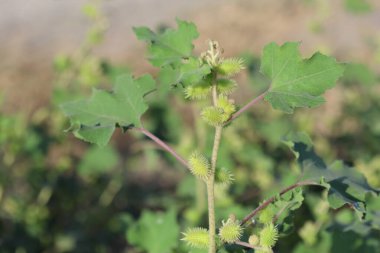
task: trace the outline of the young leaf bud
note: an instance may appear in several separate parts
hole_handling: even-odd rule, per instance
[[[197,84],[192,85],[185,88],[185,96],[187,99],[198,100],[204,99],[208,97],[210,95],[211,91],[211,87],[209,83],[205,81],[204,81]]]
[[[260,212],[259,219],[260,222],[266,224],[271,223],[275,214],[275,213],[272,206],[268,206]]]
[[[267,225],[260,231],[260,246],[265,247],[273,247],[275,244],[278,238],[278,232],[275,226],[272,223]]]
[[[190,169],[192,173],[193,174],[200,179],[205,180],[208,178],[209,174],[210,164],[207,158],[197,152],[193,152],[189,159],[189,163]]]
[[[236,81],[229,79],[218,79],[217,82],[217,90],[220,94],[224,95],[228,95],[230,94],[236,89],[237,85]]]
[[[222,226],[219,230],[219,236],[222,241],[226,243],[232,243],[240,239],[240,236],[241,238],[243,228],[240,225],[239,221],[235,220],[236,219],[229,218],[227,221],[227,222],[222,221]]]
[[[201,113],[202,119],[207,123],[212,126],[219,126],[223,124],[226,118],[224,111],[222,108],[210,106],[203,109]]]
[[[238,73],[243,69],[244,69],[243,60],[240,58],[230,58],[224,60],[218,65],[216,69],[219,74],[226,76],[232,76]]]
[[[222,185],[227,185],[231,184],[233,180],[234,180],[233,175],[228,169],[221,167],[223,168],[216,168],[215,175],[215,182]]]
[[[259,237],[257,235],[253,234],[249,237],[248,242],[249,244],[253,246],[257,246],[259,243]]]
[[[199,248],[208,248],[209,242],[209,234],[207,229],[197,227],[199,228],[189,228],[186,233],[183,233],[184,237],[180,240],[186,241],[189,246]]]

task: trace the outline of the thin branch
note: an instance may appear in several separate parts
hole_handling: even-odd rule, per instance
[[[267,91],[266,91],[257,97],[253,99],[243,107],[235,113],[232,116],[225,124],[227,124],[231,122],[241,115],[244,112],[252,106],[257,103],[261,101],[267,93]]]
[[[237,242],[234,242],[234,244],[242,246],[253,249],[258,249],[258,247],[253,246],[246,242],[239,241],[235,241]]]
[[[153,134],[144,128],[138,128],[134,127],[136,128],[131,128],[138,131],[142,133],[146,136],[148,137],[155,142],[155,143],[168,152],[172,155],[182,164],[187,168],[189,169],[189,166],[186,160],[179,155],[176,151],[163,141]]]
[[[277,196],[272,196],[272,197],[265,201],[259,206],[255,209],[249,214],[241,221],[241,225],[245,224],[248,221],[253,217],[260,211],[265,208],[270,204],[275,201],[276,197]],[[313,185],[317,185],[319,186],[320,184],[310,181],[303,181],[296,183],[282,190],[279,194],[282,195],[296,188],[303,186]]]

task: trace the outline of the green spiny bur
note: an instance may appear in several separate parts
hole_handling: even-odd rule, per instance
[[[231,79],[218,79],[217,82],[217,90],[220,94],[224,95],[228,95],[232,93],[237,87],[237,82]]]
[[[206,157],[199,153],[200,152],[194,151],[196,152],[193,152],[189,159],[189,166],[192,173],[194,175],[200,179],[205,180],[207,179],[210,173],[210,163]]]
[[[207,248],[209,244],[209,237],[208,230],[204,228],[198,228],[200,227],[196,228],[189,228],[184,234],[183,232],[184,237],[180,240],[186,241],[189,246],[197,248]]]
[[[276,228],[273,224],[267,224],[260,232],[260,246],[267,247],[273,247],[278,239],[278,232]]]

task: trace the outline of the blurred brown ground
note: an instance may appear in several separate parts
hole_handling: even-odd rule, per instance
[[[301,41],[305,57],[317,49],[336,56],[340,61],[355,61],[367,63],[374,69],[379,69],[372,57],[374,53],[371,40],[375,38],[380,42],[380,1],[375,0],[371,1],[374,9],[370,14],[354,15],[344,10],[343,0],[315,0],[327,4],[315,6],[306,4],[300,0],[208,0],[176,1],[142,0],[129,1],[117,0],[109,0],[104,2],[104,9],[110,24],[104,43],[97,49],[97,54],[115,63],[123,63],[131,67],[136,75],[153,70],[144,58],[144,44],[137,41],[132,32],[132,27],[146,25],[154,28],[161,24],[174,25],[176,17],[194,22],[197,26],[201,35],[196,44],[196,51],[204,50],[208,39],[219,40],[227,56],[247,51],[259,54],[264,45],[270,42]],[[1,0],[0,7],[0,91],[5,97],[5,103],[2,110],[9,113],[21,111],[29,114],[49,101],[53,83],[52,63],[55,56],[60,53],[73,54],[83,38],[89,23],[81,13],[81,6],[87,1],[81,0]],[[319,22],[323,29],[318,33],[312,33],[310,28],[313,23]]]

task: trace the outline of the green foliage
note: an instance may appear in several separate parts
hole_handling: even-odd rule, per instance
[[[172,252],[172,249],[178,245],[179,231],[179,227],[176,220],[176,213],[173,209],[165,213],[155,213],[148,211],[144,211],[141,216],[138,222],[136,223],[128,230],[127,235],[128,241],[132,244],[137,246],[143,250],[145,250],[149,253],[159,253]]]
[[[177,20],[178,30],[166,29],[164,33],[160,34],[156,34],[148,28],[144,27],[135,27],[134,31],[138,39],[148,42],[148,58],[153,65],[159,67],[172,64],[178,64],[187,59],[191,57],[192,53],[193,47],[192,41],[199,36],[195,25],[191,23],[185,21]]]
[[[117,165],[119,158],[117,153],[111,146],[99,147],[96,146],[89,149],[83,157],[78,167],[78,172],[82,175],[90,175],[94,174],[103,173],[109,171]]]
[[[363,13],[367,13],[371,11],[372,9],[372,7],[368,1],[369,0],[345,0],[345,6],[347,10],[353,13],[359,14]]]
[[[323,228],[328,224],[332,229],[342,226],[350,237],[359,234],[375,238],[373,230],[379,229],[378,198],[377,191],[369,186],[357,171],[340,163],[327,166],[313,150],[310,137],[297,134],[287,138],[287,144],[291,146],[302,169],[302,182],[325,187],[328,193],[328,201],[333,208],[353,207],[363,219],[365,213],[368,218],[365,223],[352,219],[336,218],[327,213],[328,208],[321,208],[325,213],[318,215],[314,213],[315,202],[308,202],[310,210],[301,206],[304,201],[304,192],[299,188],[280,194],[277,186],[293,184],[297,178],[295,166],[289,165],[287,154],[278,147],[280,137],[291,128],[309,130],[315,122],[297,113],[291,120],[281,114],[258,110],[244,118],[234,127],[223,127],[234,120],[235,102],[228,97],[238,86],[236,81],[226,78],[236,75],[245,67],[239,58],[222,58],[222,50],[217,42],[210,41],[210,48],[198,58],[192,55],[193,40],[199,36],[194,24],[178,20],[178,28],[156,33],[145,27],[134,28],[137,38],[148,43],[148,58],[153,65],[159,68],[157,79],[158,88],[154,90],[155,82],[149,75],[134,79],[130,74],[117,79],[112,92],[94,89],[92,98],[64,104],[62,108],[71,121],[71,129],[77,137],[101,145],[107,144],[117,126],[126,131],[132,127],[142,127],[141,117],[148,109],[145,98],[151,91],[159,101],[153,104],[144,124],[147,128],[152,128],[149,138],[154,134],[162,139],[158,144],[168,152],[178,149],[180,153],[189,153],[197,146],[207,154],[213,153],[209,147],[212,142],[217,143],[198,121],[201,117],[216,129],[223,129],[223,140],[219,150],[219,158],[211,161],[198,154],[192,156],[188,162],[177,159],[195,175],[207,182],[206,188],[215,183],[216,217],[210,218],[219,221],[231,213],[243,218],[252,206],[271,193],[276,192],[270,204],[260,212],[258,220],[254,219],[254,225],[247,223],[243,225],[231,217],[217,229],[188,229],[183,238],[190,246],[205,248],[211,245],[208,234],[212,231],[219,231],[217,247],[220,252],[240,252],[244,250],[233,244],[238,240],[247,240],[249,234],[253,238],[247,241],[260,246],[255,252],[272,252],[275,245],[282,251],[286,252],[295,247],[300,238],[290,233],[290,229],[298,229],[300,221],[304,221],[314,215],[315,220],[298,233],[308,245],[321,252],[336,252],[343,247],[334,245],[334,240],[341,240],[338,233],[325,234]],[[166,214],[144,211],[136,223],[128,213],[124,228],[113,224],[115,233],[127,230],[127,243],[144,252],[188,252],[184,245],[178,243],[178,232],[177,215],[181,217],[181,225],[204,226],[206,216],[204,184],[179,173],[166,170],[174,161],[155,154],[154,167],[160,168],[153,177],[157,184],[145,183],[144,177],[141,184],[129,181],[130,187],[126,193],[133,192],[138,200],[128,198],[128,212],[139,213],[143,208],[170,209]],[[334,86],[337,80],[343,73],[344,68],[332,58],[318,53],[307,59],[302,59],[298,49],[299,43],[286,43],[282,46],[272,43],[265,47],[261,63],[261,71],[272,82],[264,98],[276,109],[291,113],[298,107],[316,107],[324,102],[323,93]],[[105,176],[110,174],[110,169],[119,163],[112,150],[90,150],[79,165],[83,174],[96,176],[96,171]],[[183,102],[173,97],[168,100],[163,100],[176,87],[183,87],[187,99],[198,100],[208,98],[211,105],[198,101],[202,109],[195,107],[183,114],[182,108]],[[132,173],[152,164],[149,159],[154,153],[149,150],[129,157],[127,166]],[[83,67],[81,82],[94,84],[102,76],[93,75],[99,71],[99,60]],[[122,186],[120,177],[107,184],[102,196],[112,195],[110,203]],[[376,83],[376,75],[370,77],[359,68],[357,82]],[[249,73],[258,71],[259,59],[248,59],[246,66]],[[179,114],[175,120],[170,120],[163,114],[174,108],[178,108]],[[57,62],[57,69],[69,68],[70,62],[60,58]],[[259,90],[266,85],[266,78],[254,76],[258,84],[255,88]],[[75,245],[75,241],[63,237],[62,248]],[[169,183],[177,184],[181,178],[176,194],[172,194],[173,186],[165,186]],[[171,187],[170,191],[162,193],[156,190],[157,185],[162,188]],[[344,82],[354,80],[349,75],[352,71],[346,71]],[[190,125],[188,115],[190,110],[196,123]],[[276,242],[279,236],[289,236],[290,240]],[[174,143],[172,148],[165,146],[161,141]],[[295,251],[302,252],[308,250],[299,246]],[[230,187],[231,179],[236,178],[236,184]],[[362,242],[364,251],[371,247]],[[234,169],[234,178],[230,171],[223,166]],[[140,151],[141,147],[136,144],[134,151]],[[178,127],[180,119],[187,123]],[[113,75],[112,79],[121,73],[117,71]],[[201,111],[200,117],[195,116],[197,111]],[[116,206],[124,201],[115,201]],[[163,183],[159,182],[161,177],[165,179]],[[173,212],[172,206],[180,213]],[[169,180],[173,173],[174,181]],[[209,180],[215,176],[215,182]]]
[[[378,79],[375,73],[372,72],[367,66],[363,64],[351,63],[352,64],[347,64],[344,75],[342,79],[345,83],[352,85],[358,84],[365,85],[375,85]]]
[[[194,45],[192,43],[199,35],[195,25],[191,23],[179,20],[177,20],[178,30],[167,29],[162,33],[155,33],[148,28],[144,27],[138,27],[133,29],[138,39],[148,42],[148,58],[153,66],[159,67],[161,68],[158,75],[159,84],[158,95],[164,98],[168,93],[170,89],[179,85],[183,86],[198,85],[206,75],[210,74],[210,67],[191,55]],[[203,95],[194,94],[191,92],[187,92],[187,96],[190,98],[196,98],[203,97]]]
[[[329,166],[315,153],[310,143],[302,141],[298,138],[294,140],[292,148],[298,155],[298,162],[302,169],[302,179],[306,181],[311,181],[320,184],[328,189],[328,199],[331,207],[335,209],[347,204],[359,213],[360,217],[364,217],[365,211],[365,199],[368,193],[378,194],[379,191],[371,187],[367,182],[363,175],[357,172],[354,168],[346,166],[340,161],[334,163]]]
[[[70,130],[79,138],[103,146],[107,144],[113,133],[116,127],[120,127],[125,130],[132,126],[137,127],[141,127],[140,117],[148,108],[144,100],[144,96],[154,88],[154,81],[150,76],[146,75],[137,79],[133,79],[132,75],[127,75],[119,77],[115,85],[112,93],[100,90],[94,89],[92,96],[89,100],[83,100],[67,103],[62,105],[63,112],[71,119],[71,125]]]
[[[287,113],[292,113],[295,107],[315,107],[321,105],[324,101],[322,94],[328,89],[333,87],[339,77],[343,74],[344,68],[336,62],[334,58],[317,53],[308,59],[302,59],[298,49],[300,43],[286,43],[280,47],[276,43],[271,43],[264,47],[261,69],[262,73],[271,79],[271,85],[268,92],[264,98],[271,103],[274,108],[281,110]]]

